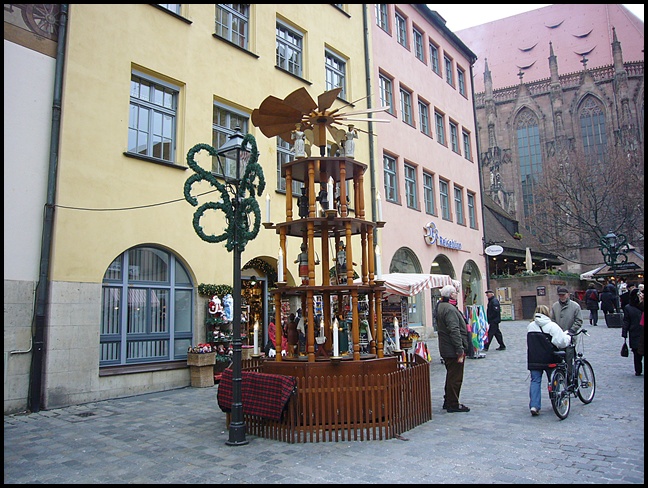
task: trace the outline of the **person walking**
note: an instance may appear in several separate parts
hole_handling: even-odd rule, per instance
[[[535,310],[534,320],[527,326],[527,366],[530,371],[529,405],[531,416],[538,416],[541,410],[542,382],[543,371],[546,375],[548,380],[550,380],[551,369],[548,365],[555,363],[554,348],[565,349],[571,342],[571,336],[549,318],[550,311],[547,305],[538,305]]]
[[[570,299],[569,290],[563,286],[559,286],[557,290],[559,300],[553,303],[550,316],[551,320],[558,324],[563,331],[568,331],[573,335],[581,329],[582,323],[581,309],[579,304]],[[575,348],[567,348],[565,357],[568,367],[568,373],[571,374],[571,366],[575,352]],[[574,342],[576,346],[581,339],[579,335]]]
[[[493,337],[497,340],[499,347],[495,350],[506,350],[499,324],[501,321],[501,308],[499,300],[495,296],[493,290],[486,290],[486,295],[488,299],[487,309],[486,313],[489,326],[488,331],[488,339],[484,348],[487,352],[492,342]]]
[[[571,329],[574,334],[579,331],[582,326],[581,308],[576,302],[570,299],[569,290],[563,286],[559,286],[557,290],[559,299],[552,305],[550,318],[560,326],[563,331],[567,331]]]
[[[600,297],[601,299],[601,309],[605,315],[616,312],[620,308],[619,303],[619,299],[617,295],[616,288],[613,284],[609,283],[604,286],[604,287]]]
[[[457,289],[452,285],[446,285],[440,290],[441,298],[437,305],[438,344],[440,355],[443,360],[446,370],[445,390],[443,407],[448,413],[461,412],[469,412],[471,408],[459,403],[459,398],[463,379],[466,354],[468,348],[466,324],[462,313],[456,306],[451,304],[450,300],[457,300]]]
[[[640,340],[643,328],[641,322],[643,311],[643,294],[640,290],[635,288],[630,292],[629,303],[624,308],[624,314],[622,332],[622,338],[629,338],[629,346],[633,353],[635,376],[641,376],[643,371],[643,351],[640,351]]]
[[[590,318],[589,316],[590,325],[597,326],[598,319],[599,301],[599,296],[598,292],[594,283],[590,283],[586,292],[585,295],[586,308],[590,311]]]

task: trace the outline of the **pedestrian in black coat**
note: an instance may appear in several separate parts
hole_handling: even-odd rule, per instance
[[[486,290],[486,294],[488,299],[487,312],[486,310],[487,320],[489,325],[488,332],[488,340],[483,350],[488,350],[492,342],[493,336],[497,341],[499,346],[496,350],[506,350],[506,347],[504,343],[502,334],[499,327],[501,320],[501,308],[499,300],[495,296],[493,290]]]
[[[622,335],[625,338],[629,338],[629,346],[633,353],[635,376],[641,376],[643,368],[642,366],[643,356],[639,351],[641,333],[643,328],[640,323],[643,311],[643,294],[637,289],[633,289],[630,293],[630,300],[628,305],[624,309],[624,313]]]

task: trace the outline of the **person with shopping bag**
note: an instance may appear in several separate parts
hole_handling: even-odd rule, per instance
[[[629,304],[624,307],[624,312],[622,332],[622,337],[629,340],[629,346],[633,354],[634,369],[636,376],[641,376],[643,371],[643,353],[639,350],[642,327],[640,324],[643,312],[643,293],[637,288],[630,292]]]

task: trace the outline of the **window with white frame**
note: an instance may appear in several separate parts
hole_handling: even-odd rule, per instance
[[[381,106],[389,106],[388,113],[395,115],[395,110],[393,102],[393,84],[391,79],[382,74],[379,75],[380,98]]]
[[[423,172],[423,183],[424,197],[425,211],[427,214],[436,215],[435,204],[434,179],[433,175],[429,173]]]
[[[440,179],[439,182],[439,188],[441,211],[441,215],[444,220],[450,220],[449,192],[448,182]]]
[[[416,169],[413,165],[405,164],[404,167],[404,175],[406,198],[406,202],[408,207],[414,209],[418,209],[417,182]]]
[[[452,66],[452,60],[446,55],[444,55],[444,62],[446,74],[446,80],[448,84],[454,87],[453,71]]]
[[[458,87],[459,91],[462,96],[467,97],[466,87],[465,80],[465,71],[462,69],[458,67],[457,70],[457,75]]]
[[[387,4],[375,4],[376,21],[377,25],[383,30],[388,33],[390,32],[389,27],[388,9]]]
[[[279,137],[276,137],[277,149],[277,190],[284,192],[286,191],[286,181],[285,177],[282,177],[282,166],[294,160],[294,152],[291,152],[291,145]],[[300,195],[301,182],[292,180],[292,191],[293,195]]]
[[[235,131],[238,126],[242,134],[246,134],[248,130],[249,116],[232,108],[218,104],[214,104],[213,111],[213,125],[212,146],[217,149],[223,145]],[[229,178],[236,178],[236,160],[229,158],[220,158],[224,166],[221,170],[218,159],[215,155],[212,159],[212,172],[218,175],[224,175]]]
[[[410,125],[413,125],[413,122],[411,93],[405,89],[401,87],[400,89],[401,105],[401,115],[402,121]]]
[[[248,50],[248,35],[249,17],[249,4],[216,4],[215,31],[216,35],[231,42],[244,49]]]
[[[464,130],[465,131],[462,131],[463,140],[464,152],[464,157],[468,160],[472,161],[471,147],[470,138],[470,134]]]
[[[189,274],[180,261],[170,252],[150,246],[143,246],[130,249],[115,259],[104,274],[102,285],[99,367],[135,364],[141,364],[186,359],[188,348],[192,345],[194,288]]]
[[[302,77],[303,34],[302,33],[283,24],[277,21],[276,28],[276,65],[281,68],[297,76]]]
[[[405,18],[397,11],[395,14],[395,26],[397,37],[397,42],[408,49],[407,28],[407,23]]]
[[[156,4],[159,5],[159,6],[179,15],[180,15],[180,10],[181,4]]]
[[[450,121],[449,123],[451,139],[451,148],[453,152],[459,153],[460,149],[459,149],[458,126],[455,122]]]
[[[431,136],[430,128],[429,113],[429,104],[424,102],[419,99],[418,103],[419,115],[419,120],[420,128],[421,132],[426,135]]]
[[[425,63],[424,55],[423,38],[423,34],[417,29],[413,27],[413,38],[414,42],[415,54],[416,58]]]
[[[396,166],[396,161],[394,158],[387,155],[383,155],[384,174],[385,196],[386,200],[391,202],[398,203],[398,184]]]
[[[346,62],[338,56],[337,56],[327,49],[325,55],[325,76],[326,74],[325,86],[327,91],[337,88],[342,88],[339,97],[346,100],[346,91],[345,87],[346,81]]]
[[[470,228],[476,229],[477,227],[476,215],[475,202],[475,194],[467,191],[467,202],[468,210],[469,224]]]
[[[430,43],[429,46],[430,60],[430,64],[433,71],[440,76],[441,76],[440,66],[439,61],[439,47],[432,43]]]
[[[444,116],[438,112],[435,111],[435,122],[437,141],[438,142],[443,145],[446,145],[445,129],[444,120]]]
[[[463,192],[462,188],[455,186],[454,189],[454,200],[455,206],[456,222],[461,225],[465,225],[464,219],[463,196]]]
[[[131,77],[128,139],[128,152],[158,159],[169,162],[173,162],[175,158],[176,140],[177,106],[179,87],[133,70]]]

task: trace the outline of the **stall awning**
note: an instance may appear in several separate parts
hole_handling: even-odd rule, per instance
[[[630,276],[638,274],[643,274],[644,270],[644,257],[633,249],[631,249],[627,254],[627,261],[615,265],[614,269],[610,266],[604,264],[592,270],[580,275],[580,279],[585,280],[595,280],[598,278],[604,278],[618,276]]]
[[[406,296],[413,296],[428,288],[440,288],[448,284],[453,285],[459,290],[461,285],[459,281],[452,279],[449,275],[433,274],[409,273],[391,273],[389,274],[383,274],[381,279],[385,281],[385,286],[387,289],[386,294],[396,294]],[[361,283],[361,279],[357,279],[353,283]]]

